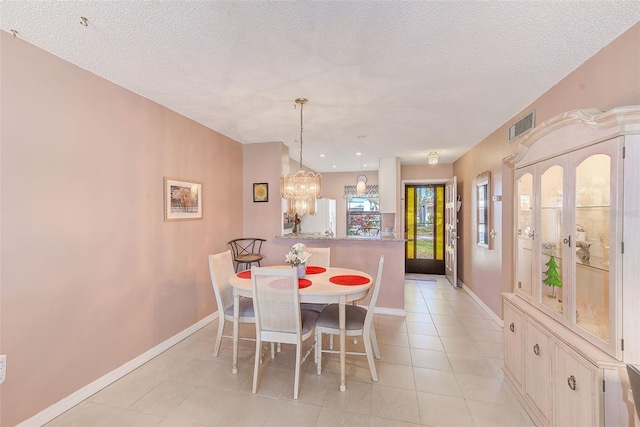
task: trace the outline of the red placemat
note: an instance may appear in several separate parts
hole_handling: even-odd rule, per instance
[[[245,279],[249,279],[252,277],[251,274],[251,270],[246,270],[236,274],[237,277]]]
[[[289,284],[291,280],[283,279],[279,279],[270,282],[269,287],[276,289],[291,289]],[[311,286],[312,282],[309,279],[299,278],[299,289],[302,289]]]
[[[302,278],[299,278],[299,289],[305,288],[309,286],[311,286],[312,283],[311,280]]]
[[[361,285],[369,283],[371,281],[367,278],[362,276],[356,275],[339,275],[337,276],[333,276],[329,279],[331,283],[342,285]]]
[[[322,273],[326,271],[326,268],[318,266],[307,266],[306,269],[306,274],[317,274]]]

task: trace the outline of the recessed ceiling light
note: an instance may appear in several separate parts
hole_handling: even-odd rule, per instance
[[[336,168],[337,166],[336,165],[332,165],[332,168]]]
[[[326,156],[324,154],[320,154],[320,157],[323,158]]]
[[[356,155],[356,156],[360,156],[363,154],[361,152],[357,152]]]

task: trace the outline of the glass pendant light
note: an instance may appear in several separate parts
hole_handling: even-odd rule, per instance
[[[437,164],[439,160],[439,156],[437,152],[433,151],[428,154],[427,159],[428,164],[433,165]]]
[[[362,159],[363,155],[362,144],[362,139],[365,137],[361,135],[357,137],[360,139],[360,162],[361,170],[360,174],[357,178],[356,189],[356,196],[364,196],[366,193],[366,187],[367,177],[363,174]]]

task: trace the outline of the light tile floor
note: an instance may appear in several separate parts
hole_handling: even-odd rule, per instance
[[[462,289],[453,289],[442,276],[411,276],[405,283],[406,318],[376,314],[376,330],[382,358],[377,363],[379,382],[372,382],[365,357],[347,356],[347,392],[339,392],[339,359],[333,355],[323,356],[323,374],[317,376],[311,356],[302,367],[299,401],[293,401],[294,347],[285,345],[275,359],[266,358],[261,370],[260,385],[257,394],[251,394],[254,342],[240,342],[238,375],[231,374],[231,341],[224,338],[219,357],[212,357],[217,322],[213,322],[134,371],[50,422],[48,426],[308,426],[530,426],[534,425],[503,380],[503,337],[501,328]],[[254,335],[253,325],[242,325],[241,334]],[[361,340],[356,346],[348,338],[348,346],[363,350]]]

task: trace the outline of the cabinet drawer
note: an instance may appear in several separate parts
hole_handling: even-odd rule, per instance
[[[552,354],[551,341],[550,337],[539,329],[532,323],[528,322],[526,328],[526,345],[524,350],[527,369],[526,370],[526,376],[525,387],[527,396],[531,399],[541,414],[547,421],[551,419],[551,400],[552,396],[551,389],[551,364]]]

